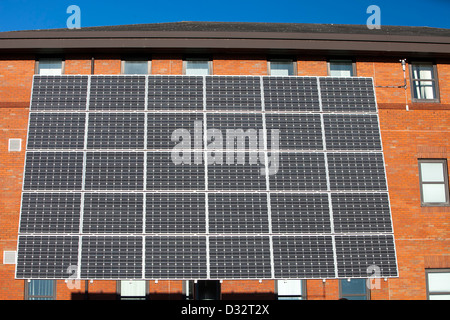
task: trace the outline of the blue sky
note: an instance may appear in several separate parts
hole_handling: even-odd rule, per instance
[[[377,5],[381,10],[381,25],[427,26],[431,27],[450,28],[450,0],[399,0],[369,0],[355,0],[351,1],[343,0],[310,0],[306,1],[296,0],[191,0],[145,0],[106,1],[84,0],[0,0],[0,31],[61,28],[65,28],[67,19],[71,15],[65,12],[69,5],[78,5],[81,10],[81,27],[94,26],[147,23],[187,21],[228,21],[253,22],[331,23],[338,24],[366,24],[366,20],[371,15],[366,13],[367,7],[371,5]]]

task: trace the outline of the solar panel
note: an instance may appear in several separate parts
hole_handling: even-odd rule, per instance
[[[382,277],[394,277],[398,274],[387,184],[373,81],[369,78],[230,76],[91,75],[87,76],[35,76],[31,100],[20,219],[16,276],[20,279],[67,279],[67,268],[76,267],[82,279],[204,279],[291,279],[368,278],[373,265],[380,267]]]
[[[32,152],[28,151],[26,154],[26,160],[23,189],[26,190],[81,190],[82,184],[83,162],[83,152]]]
[[[108,233],[122,233],[129,234],[142,233],[143,229],[142,223],[143,219],[143,194],[137,193],[86,193],[84,197],[83,224],[83,232],[99,234]]]
[[[19,232],[23,234],[46,233],[78,233],[80,229],[81,193],[49,193],[23,193],[22,198],[21,220]]]
[[[89,100],[89,110],[145,110],[145,76],[111,76],[99,76],[91,77],[91,82]]]
[[[30,111],[47,111],[51,110],[66,111],[86,110],[87,95],[88,87],[88,76],[70,76],[66,75],[56,76],[34,75],[33,82],[32,96],[30,106]]]
[[[158,279],[203,279],[207,277],[206,237],[194,236],[154,236],[145,238],[146,243],[145,248],[146,252],[145,274],[145,278]]]
[[[216,279],[254,279],[271,278],[270,247],[270,241],[268,236],[231,236],[223,237],[209,236],[210,260],[210,268],[211,278]]]
[[[83,149],[84,145],[85,121],[85,114],[81,113],[30,113],[29,128],[29,138],[27,142],[27,149],[32,150],[79,149]]]
[[[206,201],[204,193],[146,193],[146,232],[157,234],[189,234],[206,233]]]
[[[142,262],[143,252],[142,237],[134,236],[82,236],[81,267],[81,278],[90,279],[142,279]]]
[[[89,115],[88,126],[88,134],[87,147],[90,149],[144,149],[144,134],[145,114],[141,113],[93,113]]]
[[[213,193],[208,196],[209,218],[209,232],[221,234],[224,233],[238,234],[255,233],[268,233],[269,228],[267,201],[267,194],[263,193]]]
[[[67,271],[70,267],[77,266],[78,260],[78,246],[79,236],[64,236],[56,235],[52,236],[38,235],[19,235],[18,244],[18,250],[16,270],[16,277],[30,279],[65,279],[73,273]]]

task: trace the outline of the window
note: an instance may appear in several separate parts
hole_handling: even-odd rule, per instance
[[[412,95],[413,101],[438,101],[438,85],[436,67],[433,63],[419,62],[421,63],[410,63],[410,69],[411,83]]]
[[[275,76],[292,76],[295,74],[294,67],[294,62],[291,60],[273,60],[269,61],[269,67],[270,75]]]
[[[147,289],[147,281],[143,280],[135,280],[131,281],[125,280],[119,282],[120,288],[119,293],[120,291],[120,296],[121,300],[144,300],[146,299]]]
[[[302,300],[306,298],[304,281],[300,280],[277,280],[276,284],[277,286],[277,292],[278,300]]]
[[[339,283],[340,298],[348,300],[370,300],[370,291],[366,285],[366,279],[350,279],[348,280],[340,280]]]
[[[122,63],[122,74],[127,74],[131,75],[140,74],[149,74],[149,61],[145,60],[123,60]]]
[[[356,75],[355,68],[355,64],[350,60],[330,60],[328,63],[328,72],[329,76],[336,77],[351,77]]]
[[[20,152],[21,150],[21,144],[22,140],[18,138],[11,138],[10,140],[9,138],[8,151],[11,152]]]
[[[37,62],[38,66],[38,71],[37,69],[39,75],[59,75],[63,74],[63,63],[62,59],[46,58],[42,58]]]
[[[203,59],[189,59],[184,61],[184,73],[187,75],[207,75],[212,74],[211,69],[211,61],[209,60]]]
[[[421,196],[421,203],[425,206],[430,206],[449,205],[449,189],[448,180],[447,161],[444,159],[421,159],[419,162],[419,173]]]
[[[53,280],[32,280],[26,281],[25,290],[25,300],[55,300],[56,286],[56,282]]]
[[[427,295],[428,300],[450,300],[450,269],[426,269]]]
[[[220,281],[212,280],[198,280],[194,285],[194,299],[197,300],[220,300],[221,286],[221,285]]]

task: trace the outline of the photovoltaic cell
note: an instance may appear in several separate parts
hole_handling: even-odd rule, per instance
[[[89,110],[145,110],[145,76],[111,76],[101,76],[91,77],[90,99],[89,104]]]
[[[147,148],[150,150],[173,150],[174,148],[187,149],[203,149],[203,114],[199,113],[171,113],[148,113],[147,136]]]
[[[338,193],[332,195],[333,216],[335,232],[343,233],[350,232],[350,233],[359,232],[388,233],[393,232],[392,227],[392,223],[390,215],[389,201],[387,193],[372,193],[368,194],[360,193]]]
[[[324,114],[324,120],[327,150],[382,150],[378,119],[377,115],[357,114]]]
[[[67,279],[72,273],[68,272],[69,267],[77,265],[78,255],[78,246],[79,236],[65,236],[19,235],[16,271],[16,278],[21,279]]]
[[[89,115],[88,128],[88,149],[144,149],[144,144],[145,114],[141,113],[92,113]]]
[[[273,236],[273,242],[275,278],[282,279],[297,278],[331,278],[335,277],[332,240],[332,236]]]
[[[142,279],[142,237],[132,236],[82,236],[81,269],[81,278],[88,279]]]
[[[208,161],[208,190],[266,190],[266,180],[264,172],[264,166],[258,159],[258,152],[253,152],[237,151],[235,152],[218,152],[219,155],[214,155],[215,159],[222,159],[222,162],[217,161],[213,164],[212,161]],[[209,159],[213,157],[212,152],[208,152]]]
[[[201,193],[146,193],[146,232],[155,234],[166,233],[188,233],[193,234],[206,232],[206,211],[205,194]]]
[[[82,182],[83,158],[83,152],[26,152],[26,158],[25,173],[23,189],[28,191],[33,190],[81,190]]]
[[[393,235],[364,235],[350,236],[335,236],[336,246],[337,263],[338,277],[358,277],[367,278],[375,274],[381,277],[393,277],[398,276],[396,261],[395,249]]]
[[[143,228],[142,224],[143,218],[143,194],[137,193],[86,193],[84,198],[83,229],[83,233],[139,233],[143,232]]]
[[[263,77],[264,89],[264,102],[266,111],[320,111],[319,97],[317,83],[317,79],[314,77]]]
[[[374,190],[383,191],[387,190],[387,187],[385,175],[383,157],[382,153],[328,153],[328,161],[330,180],[331,190],[367,191]]]
[[[269,236],[234,236],[220,237],[210,236],[209,240],[210,256],[210,268],[211,278],[216,279],[258,279],[271,277],[270,252]]]
[[[320,114],[266,114],[266,122],[268,145],[269,149],[273,150],[273,143],[278,142],[280,150],[323,150],[323,145]],[[278,130],[278,139],[275,131],[272,130]]]
[[[320,153],[305,153],[283,152],[274,152],[270,154],[272,159],[271,166],[274,172],[269,176],[270,184],[270,190],[290,191],[295,190],[327,190],[326,171],[324,157],[324,155]]]
[[[148,76],[148,110],[159,110],[163,111],[167,110],[186,110],[191,111],[203,109],[203,81],[202,77],[190,76]]]
[[[309,194],[287,193],[272,193],[270,196],[271,208],[272,232],[281,234],[298,233],[331,233],[329,206],[327,194]]]
[[[37,149],[84,149],[85,115],[84,113],[30,113],[29,130],[28,134],[27,147],[28,150]]]
[[[363,78],[353,77],[349,78],[345,77],[320,77],[320,84],[321,98],[323,111],[340,112],[377,112],[373,83],[371,78]]]
[[[206,76],[206,102],[207,110],[250,111],[262,111],[261,100],[260,77],[240,76],[235,76],[231,77],[227,76]]]
[[[195,159],[201,159],[201,153],[197,152],[187,152],[180,156],[175,152],[147,152],[147,190],[204,190],[205,186],[205,167],[203,162],[196,163]],[[187,159],[183,157],[187,155]]]
[[[88,190],[143,190],[144,174],[144,156],[143,152],[87,152],[86,168],[85,189]]]
[[[20,233],[78,233],[80,225],[81,193],[23,193],[22,198]]]
[[[267,195],[264,193],[212,193],[208,195],[209,218],[209,233],[237,233],[241,234],[252,233],[268,233],[268,222]]]
[[[33,86],[30,108],[31,111],[58,110],[67,111],[86,110],[87,95],[88,87],[88,76],[67,76],[69,75],[54,76],[34,75]]]
[[[194,236],[149,236],[145,238],[146,261],[145,266],[145,277],[153,279],[203,279],[207,277],[206,239],[206,237]]]

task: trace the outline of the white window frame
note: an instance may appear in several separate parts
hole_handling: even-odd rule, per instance
[[[421,204],[423,206],[450,206],[449,192],[448,169],[447,163],[446,159],[419,159],[418,165],[419,167],[419,180],[420,184]],[[422,173],[421,164],[424,163],[441,163],[443,168],[443,176],[444,180],[439,182],[440,181],[432,182],[426,181],[422,181]],[[423,185],[431,185],[433,184],[438,185],[444,185],[445,198],[445,202],[425,202],[424,198]]]
[[[440,299],[432,299],[435,298],[439,298],[439,296],[447,296],[450,300],[450,281],[448,284],[448,291],[434,291],[430,292],[430,275],[433,274],[446,274],[450,279],[450,269],[446,268],[442,268],[444,269],[425,269],[426,278],[426,282],[427,300],[442,300]]]
[[[288,280],[276,280],[275,283],[276,288],[275,289],[276,295],[278,300],[306,300],[306,280]]]
[[[436,64],[432,62],[428,62],[420,61],[417,62],[413,61],[409,65],[411,96],[413,102],[440,102],[439,93],[439,84]],[[434,97],[430,99],[423,98],[419,97],[416,97],[416,91],[417,89],[416,84],[421,82],[432,82],[434,91]],[[421,66],[419,65],[427,66],[431,66],[432,70],[432,79],[422,79],[419,77],[415,79],[413,71],[414,66]]]

